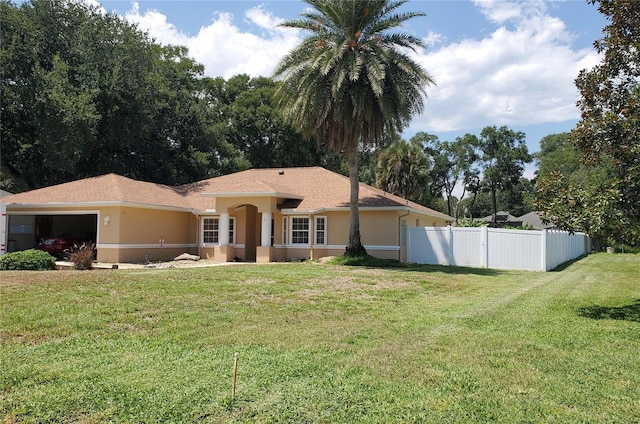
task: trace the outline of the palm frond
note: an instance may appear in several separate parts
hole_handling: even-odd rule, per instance
[[[282,81],[276,93],[276,101],[282,107],[287,120],[306,135],[315,135],[317,140],[336,150],[343,150],[359,143],[376,143],[388,130],[399,131],[407,125],[413,114],[422,112],[427,86],[434,84],[433,79],[423,68],[404,53],[404,49],[416,50],[425,47],[421,39],[397,30],[406,20],[425,15],[420,12],[399,12],[398,9],[408,0],[305,0],[313,9],[302,14],[302,19],[285,22],[282,26],[297,28],[309,33],[302,43],[280,61],[273,74]]]

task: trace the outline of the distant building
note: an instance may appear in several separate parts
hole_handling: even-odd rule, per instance
[[[518,218],[518,219],[522,221],[524,226],[525,223],[530,225],[534,229],[538,230],[547,229],[556,229],[555,225],[552,223],[543,223],[539,213],[540,212],[532,211]]]
[[[517,218],[509,213],[504,211],[498,211],[495,217],[495,223],[494,220],[494,214],[482,218],[478,218],[478,221],[485,222],[489,223],[489,226],[497,228],[502,228],[506,226],[517,227],[522,227],[522,221]]]
[[[499,211],[496,215],[496,222],[494,223],[494,218],[493,214],[482,218],[478,218],[478,221],[488,222],[490,226],[498,228],[509,227],[516,227],[531,228],[536,230],[551,229],[555,228],[554,224],[550,223],[547,224],[543,223],[538,212],[533,211],[519,217],[516,217],[505,211]]]

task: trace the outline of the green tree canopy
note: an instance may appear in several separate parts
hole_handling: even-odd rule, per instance
[[[555,171],[560,172],[564,175],[570,175],[575,173],[581,168],[580,157],[580,153],[576,146],[572,141],[569,133],[561,133],[557,134],[551,134],[544,137],[540,140],[540,151],[534,155],[537,166],[536,177],[544,177]]]
[[[479,170],[478,165],[479,157],[477,152],[478,140],[476,136],[471,134],[466,134],[462,137],[458,137],[453,142],[441,141],[435,136],[424,133],[417,133],[411,140],[421,140],[427,153],[433,160],[431,193],[433,197],[442,196],[446,199],[447,213],[457,219],[460,202],[479,179]],[[454,194],[456,187],[461,187],[461,194],[458,199]]]
[[[2,88],[1,97],[3,107],[1,124],[2,171],[21,183],[24,190],[109,172],[158,182],[177,184],[217,174],[223,152],[219,146],[222,142],[209,129],[211,116],[203,96],[203,67],[188,57],[185,47],[158,46],[135,27],[114,14],[104,14],[83,3],[55,0],[34,0],[17,5],[5,1],[0,2]]]
[[[257,168],[300,166],[318,165],[322,157],[322,150],[316,149],[313,140],[304,138],[289,125],[284,122],[281,112],[273,105],[273,96],[277,85],[272,79],[262,77],[250,79],[247,75],[240,75],[230,79],[227,84],[232,86],[235,82],[244,81],[243,88],[238,93],[231,104],[230,115],[229,140],[238,150],[242,151],[252,167]]]
[[[588,232],[599,243],[609,243],[621,241],[632,244],[640,244],[640,2],[633,0],[587,0],[592,4],[598,4],[598,9],[610,22],[603,30],[604,37],[594,43],[596,50],[603,55],[601,62],[591,69],[582,70],[575,82],[582,98],[577,102],[581,112],[580,120],[570,136],[581,157],[582,164],[578,173],[568,174],[566,169],[558,167],[557,171],[538,181],[537,205],[545,214],[545,218],[568,230]]]
[[[516,184],[505,190],[497,190],[496,195],[496,209],[499,211],[504,211],[516,216],[520,216],[525,214],[534,210],[535,187],[533,182],[525,177],[521,177]],[[473,196],[461,200],[458,208],[460,212],[460,216],[473,217],[479,218],[493,215],[494,211],[492,193],[487,191],[478,190],[477,192],[472,192]]]
[[[480,164],[482,172],[482,187],[491,194],[492,208],[494,220],[498,211],[497,206],[497,191],[508,191],[518,184],[523,175],[525,165],[533,160],[526,146],[524,133],[511,130],[504,126],[498,127],[490,126],[483,129],[478,140],[478,147],[480,158]]]

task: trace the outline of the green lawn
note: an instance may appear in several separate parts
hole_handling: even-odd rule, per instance
[[[208,268],[26,272],[0,271],[0,422],[311,422],[379,422],[628,423],[640,422],[640,254],[594,254],[552,273],[498,271],[431,266],[379,269],[311,263],[224,266]],[[231,401],[233,353],[239,353],[236,399]]]

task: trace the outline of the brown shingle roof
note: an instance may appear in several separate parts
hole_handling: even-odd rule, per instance
[[[7,204],[40,205],[89,204],[128,203],[144,205],[184,208],[189,208],[184,202],[186,196],[173,187],[160,184],[138,181],[112,173],[96,177],[92,177],[12,195],[3,199]]]
[[[302,212],[307,212],[331,209],[345,209],[349,207],[350,189],[349,178],[320,167],[290,168],[252,169],[176,187],[133,180],[114,174],[80,180],[10,196],[4,199],[7,204],[56,204],[79,203],[125,203],[182,208],[189,210],[201,211],[215,209],[215,195],[253,195],[278,196],[285,199],[291,199],[280,206]],[[359,207],[364,208],[375,208],[410,209],[431,216],[452,220],[449,216],[361,183]]]

